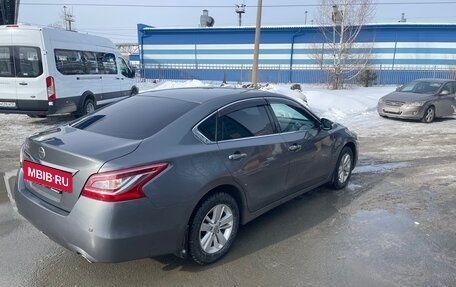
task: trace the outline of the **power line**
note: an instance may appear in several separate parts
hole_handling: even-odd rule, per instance
[[[233,8],[233,5],[172,5],[150,4],[118,4],[96,3],[66,3],[64,4],[69,6],[92,7],[112,7],[135,8]],[[441,5],[456,4],[456,1],[425,1],[421,2],[375,2],[374,5]],[[278,8],[301,7],[314,7],[331,6],[333,5],[311,4],[271,4],[269,5],[263,5],[264,8]],[[21,2],[20,5],[35,6],[62,6],[62,3],[42,2]],[[361,3],[348,4],[348,5],[357,6],[362,5]],[[250,5],[247,7],[257,7],[257,5]]]

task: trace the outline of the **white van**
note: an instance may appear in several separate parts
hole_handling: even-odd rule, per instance
[[[91,35],[45,27],[39,27],[19,24],[0,26],[0,113],[20,113],[32,116],[42,116],[54,114],[74,113],[78,115],[84,115],[103,105],[137,94],[138,90],[133,79],[135,73],[120,55],[114,44],[106,38]]]

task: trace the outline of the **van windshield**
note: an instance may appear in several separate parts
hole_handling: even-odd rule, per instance
[[[40,49],[38,47],[16,46],[0,46],[0,77],[21,77],[32,78],[40,76],[43,72],[42,62]]]

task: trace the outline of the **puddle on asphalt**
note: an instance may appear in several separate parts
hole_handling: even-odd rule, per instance
[[[394,171],[398,169],[407,167],[411,166],[411,164],[407,162],[398,162],[396,163],[389,163],[377,164],[373,164],[362,166],[357,166],[353,171],[353,173],[385,173]]]

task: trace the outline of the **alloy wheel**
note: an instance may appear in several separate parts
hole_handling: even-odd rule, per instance
[[[199,233],[199,241],[202,249],[207,253],[212,254],[222,249],[230,238],[233,228],[234,222],[233,213],[230,207],[224,204],[218,204],[211,209],[205,216],[201,225]]]
[[[429,123],[433,121],[435,113],[433,108],[431,107],[432,108],[428,108],[425,115],[425,122]]]
[[[345,183],[349,177],[350,175],[351,169],[351,165],[352,163],[350,154],[346,153],[345,153],[340,161],[339,167],[338,170],[338,179],[341,184]]]

